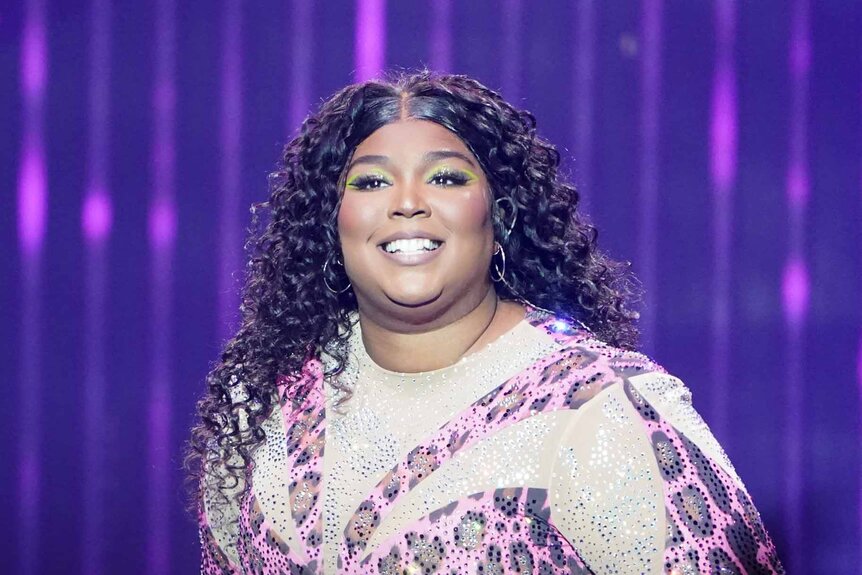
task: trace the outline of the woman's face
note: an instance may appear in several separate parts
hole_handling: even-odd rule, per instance
[[[386,125],[374,132],[356,148],[346,174],[343,196],[338,215],[338,229],[345,266],[360,308],[402,314],[418,308],[426,312],[437,307],[445,308],[460,300],[480,301],[490,287],[488,270],[493,250],[493,230],[490,218],[488,183],[479,163],[460,138],[445,128],[430,121],[407,119]],[[415,239],[393,241],[399,237]]]

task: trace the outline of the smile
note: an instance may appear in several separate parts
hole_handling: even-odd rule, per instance
[[[395,263],[402,265],[418,265],[427,263],[437,258],[445,247],[445,242],[441,242],[425,239],[411,239],[407,240],[397,240],[378,246],[381,252],[386,258]]]
[[[381,245],[382,249],[388,253],[418,253],[424,251],[434,251],[442,245],[442,242],[425,238],[414,238],[410,239],[403,239],[395,240]]]

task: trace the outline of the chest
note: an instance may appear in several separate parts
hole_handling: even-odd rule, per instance
[[[579,572],[572,569],[580,564],[576,553],[549,522],[548,479],[553,461],[549,451],[571,412],[551,409],[538,414],[530,410],[529,394],[517,391],[519,384],[510,382],[509,386],[499,386],[462,410],[444,401],[421,415],[422,400],[409,408],[394,402],[387,408],[379,408],[375,394],[357,394],[350,400],[351,408],[340,415],[319,405],[268,424],[267,437],[274,451],[261,453],[269,464],[255,467],[253,488],[246,500],[241,528],[247,532],[244,554],[257,555],[261,564],[285,563],[298,572],[334,572],[359,573],[401,573],[412,568],[431,573],[445,566],[482,565],[485,572],[509,572],[529,565],[559,566],[559,573]]]

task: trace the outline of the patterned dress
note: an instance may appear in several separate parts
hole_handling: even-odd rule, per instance
[[[488,346],[443,369],[419,373],[393,373],[375,364],[364,350],[358,320],[351,330],[348,367],[339,377],[353,392],[347,402],[322,374],[331,357],[309,361],[301,378],[310,391],[299,404],[280,391],[281,405],[263,425],[267,440],[255,453],[240,505],[217,505],[211,489],[203,488],[200,523],[204,573],[489,574],[637,573],[710,574],[784,573],[774,547],[739,476],[695,409],[685,385],[642,354],[614,348],[594,338],[590,332],[529,306],[524,320]]]

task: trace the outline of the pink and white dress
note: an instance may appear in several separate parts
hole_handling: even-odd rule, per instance
[[[645,573],[710,574],[784,573],[774,547],[740,478],[693,405],[686,386],[644,355],[611,347],[571,323],[529,306],[524,320],[488,346],[443,369],[419,373],[395,373],[376,365],[365,352],[358,320],[350,333],[349,366],[339,377],[354,391],[351,398],[338,408],[339,393],[322,374],[330,356],[308,362],[302,380],[311,391],[298,406],[285,397],[264,425],[267,441],[254,453],[254,464],[248,472],[241,505],[217,506],[206,488],[200,515],[204,573],[483,574]]]

